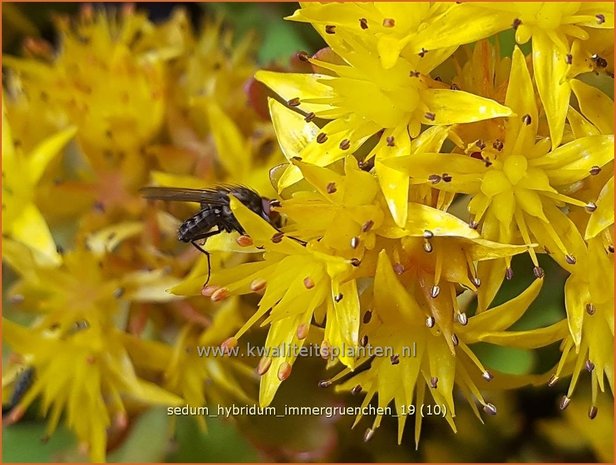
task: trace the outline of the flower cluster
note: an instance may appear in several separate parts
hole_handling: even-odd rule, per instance
[[[16,275],[7,292],[12,307],[2,326],[12,356],[2,379],[6,394],[30,385],[9,407],[8,422],[15,422],[38,399],[50,435],[63,417],[93,461],[103,461],[135,415],[152,405],[204,405],[238,399],[248,402],[254,370],[233,357],[203,357],[195,347],[220,344],[229,354],[257,324],[267,328],[264,354],[255,369],[260,379],[259,404],[267,407],[296,365],[299,349],[314,343],[333,375],[314,384],[363,397],[362,405],[395,406],[400,443],[409,416],[419,445],[423,415],[409,413],[409,405],[437,404],[454,432],[461,398],[478,417],[497,414],[496,391],[571,379],[559,407],[567,408],[585,370],[590,372],[590,420],[613,392],[614,278],[613,101],[602,88],[613,86],[613,5],[609,3],[377,3],[305,3],[288,19],[313,25],[327,45],[315,53],[297,52],[304,71],[256,70],[250,37],[235,42],[220,21],[207,23],[196,34],[182,9],[158,25],[131,7],[106,11],[84,6],[78,18],[57,17],[58,48],[40,40],[27,40],[24,57],[3,57],[3,260]],[[185,204],[154,205],[139,196],[144,185],[203,188],[225,183],[246,185],[265,197],[281,221],[270,221],[229,193],[229,212],[245,232],[215,235],[201,245],[212,259],[176,241],[179,221],[195,211]],[[480,345],[538,350],[553,344],[560,346],[561,356],[546,373],[512,374],[482,359]],[[530,328],[516,326],[543,289],[549,260],[563,270],[564,300],[561,320]],[[249,93],[261,84],[269,87],[269,119],[262,119]],[[517,294],[503,293],[521,275],[529,284]],[[363,436],[366,441],[374,435],[384,416],[378,414]],[[509,32],[517,44],[505,52],[498,40]],[[519,255],[528,255],[533,266],[525,268]]]
[[[324,358],[344,368],[331,379],[320,382],[324,387],[341,380],[336,388],[364,394],[364,406],[376,397],[381,408],[393,402],[398,410],[400,441],[406,420],[403,407],[431,400],[446,407],[446,419],[455,430],[455,392],[461,392],[479,417],[478,403],[487,414],[496,414],[496,407],[485,399],[483,390],[512,388],[526,383],[555,382],[564,375],[574,375],[561,407],[567,407],[583,367],[592,373],[591,419],[597,414],[597,393],[613,386],[613,234],[613,101],[588,79],[588,75],[612,75],[613,40],[602,33],[613,28],[613,7],[607,4],[406,4],[306,3],[288,19],[311,23],[328,45],[312,56],[302,51],[297,57],[313,66],[310,73],[259,71],[255,76],[280,97],[270,100],[270,116],[287,163],[271,171],[280,199],[276,205],[286,224],[279,231],[233,199],[232,210],[263,255],[263,260],[221,270],[201,292],[215,299],[254,292],[262,295],[253,317],[225,344],[233,346],[249,327],[261,320],[270,327],[266,345],[301,344],[315,331]],[[475,342],[534,349],[561,341],[562,358],[552,373],[514,377],[485,367],[473,350]],[[570,274],[565,284],[567,317],[549,326],[520,331],[510,330],[538,294],[545,276],[538,257],[545,253]],[[260,403],[269,405],[280,383],[291,374],[294,356],[264,357],[257,370],[261,376]],[[523,293],[500,305],[492,304],[502,283],[513,279],[515,273],[534,274],[534,281]],[[519,45],[531,40],[532,52],[526,56],[518,46],[505,58],[489,37],[511,28]],[[203,281],[193,277],[173,290],[179,294],[198,294]],[[376,357],[359,349],[368,345],[393,347],[391,357]],[[512,256],[528,252],[534,268],[514,270]],[[382,421],[379,415],[364,436],[368,440]],[[415,441],[419,441],[422,417],[415,416]],[[411,342],[417,347],[413,358],[402,354]]]
[[[151,405],[203,405],[249,399],[246,389],[253,373],[237,360],[198,355],[196,345],[219,344],[240,326],[241,301],[233,298],[221,309],[202,299],[180,299],[166,291],[206,261],[197,250],[187,250],[177,242],[178,219],[144,201],[138,189],[151,183],[202,187],[233,178],[265,191],[268,167],[283,157],[273,143],[272,126],[247,107],[248,98],[242,89],[256,71],[249,37],[232,47],[233,38],[220,22],[207,22],[197,34],[184,11],[177,9],[167,21],[156,25],[131,7],[106,10],[85,6],[77,18],[55,17],[59,48],[37,38],[26,41],[26,57],[4,56],[5,76],[3,116],[3,260],[16,275],[7,292],[11,303],[3,323],[5,340],[11,350],[10,362],[3,375],[4,399],[15,398],[8,406],[7,422],[16,422],[37,399],[51,435],[62,417],[93,461],[104,461],[108,450],[122,438],[135,415]],[[177,216],[190,210],[178,205]],[[31,388],[16,395],[26,383]],[[17,313],[26,316],[12,320]]]

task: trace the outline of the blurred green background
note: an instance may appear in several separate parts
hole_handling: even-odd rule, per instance
[[[525,462],[590,462],[600,459],[586,443],[580,441],[574,416],[563,416],[556,405],[567,385],[563,381],[551,389],[544,387],[523,389],[502,394],[487,393],[487,398],[499,407],[499,414],[480,423],[465,404],[458,402],[457,422],[459,433],[455,435],[442,419],[425,420],[419,452],[414,449],[412,422],[408,422],[402,446],[397,445],[397,423],[395,418],[385,418],[381,427],[370,442],[363,442],[363,434],[373,418],[364,418],[355,430],[350,428],[354,418],[285,417],[244,417],[233,420],[208,419],[208,433],[201,432],[191,417],[177,417],[177,431],[172,438],[165,409],[153,409],[142,415],[131,428],[125,442],[109,454],[108,461],[236,462],[279,461],[400,462],[418,461]],[[174,8],[181,7],[189,11],[195,27],[199,27],[205,17],[221,15],[239,38],[249,31],[256,31],[259,39],[257,60],[260,66],[286,66],[296,51],[303,50],[314,53],[325,44],[309,25],[289,22],[281,19],[294,11],[298,5],[289,3],[219,3],[197,4],[140,3],[137,8],[147,10],[153,20],[164,20]],[[18,424],[3,428],[3,462],[74,461],[76,444],[71,433],[61,428],[47,443],[40,442],[44,432],[44,421],[37,418],[35,405]],[[81,4],[47,3],[3,4],[3,54],[19,54],[24,37],[38,36],[54,42],[54,35],[50,20],[50,13],[75,13]],[[274,402],[278,405],[359,405],[362,399],[348,395],[336,395],[332,389],[317,389],[317,381],[328,376],[321,360],[299,359],[291,377],[281,388]],[[483,346],[476,351],[486,365],[510,373],[545,372],[558,360],[559,352],[557,346],[534,352]],[[566,274],[548,260],[544,260],[546,280],[539,298],[514,329],[545,326],[564,317],[562,285]],[[530,273],[516,272],[514,280],[497,299],[502,301],[521,292],[533,280]],[[513,46],[513,34],[508,32],[500,36],[503,54],[510,53]],[[527,256],[514,259],[514,270],[532,270]],[[10,271],[3,268],[3,290],[13,278]],[[263,340],[264,333],[253,332],[254,341]],[[578,393],[582,409],[586,409],[585,399]],[[593,428],[601,428],[601,421],[595,421]],[[551,430],[557,431],[560,441],[556,440]],[[11,319],[20,320],[18,315],[10,315]]]

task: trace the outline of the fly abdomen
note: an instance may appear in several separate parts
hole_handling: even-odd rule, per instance
[[[211,229],[218,224],[218,216],[212,208],[204,208],[181,224],[178,231],[178,240],[185,242],[191,242]]]

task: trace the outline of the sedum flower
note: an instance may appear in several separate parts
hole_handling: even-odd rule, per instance
[[[517,115],[508,119],[497,144],[488,140],[482,141],[481,147],[474,146],[472,155],[427,153],[416,156],[401,157],[386,163],[393,168],[398,168],[414,178],[415,182],[430,183],[437,189],[470,194],[472,198],[468,208],[473,217],[473,225],[483,223],[482,233],[485,238],[508,244],[521,235],[522,242],[530,246],[535,239],[543,246],[542,237],[553,238],[556,246],[549,251],[564,257],[568,269],[573,266],[577,257],[585,254],[584,245],[566,235],[570,221],[560,208],[564,204],[584,208],[585,203],[565,194],[565,187],[588,177],[593,166],[601,167],[612,159],[613,147],[613,135],[602,135],[582,137],[551,150],[550,139],[537,139],[538,115],[532,83],[521,51],[515,48],[506,99],[506,103]],[[487,308],[505,276],[512,276],[508,259],[503,263],[494,262],[479,269],[479,277],[486,285],[479,292],[481,310]],[[542,276],[535,250],[529,249],[536,275]]]
[[[453,52],[453,48],[429,53],[422,51],[400,56],[396,61],[379,55],[376,44],[382,36],[375,28],[364,30],[365,39],[356,38],[356,33],[348,34],[348,27],[337,29],[327,25],[324,37],[330,48],[309,60],[318,72],[312,74],[282,73],[259,71],[255,77],[271,88],[290,104],[302,112],[308,121],[315,117],[327,122],[304,149],[304,161],[324,166],[358,150],[370,136],[379,133],[378,139],[385,142],[397,134],[404,134],[407,128],[411,138],[418,137],[422,125],[441,126],[483,120],[512,114],[509,109],[491,100],[448,88],[442,83],[431,79],[430,72]],[[308,16],[318,18],[313,21],[320,31],[323,23],[318,10],[365,8],[358,5],[314,5],[306,7]],[[411,21],[420,21],[421,16],[445,7],[420,8]],[[366,158],[380,157],[379,150],[373,149]],[[280,185],[285,187],[298,180],[290,177]],[[380,9],[391,8],[391,5],[380,5],[366,8]],[[349,21],[349,14],[344,13],[342,23]],[[304,19],[303,8],[295,15]],[[403,215],[398,219],[404,223]]]
[[[36,203],[36,196],[40,181],[47,167],[52,160],[59,155],[63,148],[74,136],[76,132],[74,127],[69,128],[55,134],[42,141],[28,153],[24,153],[20,145],[15,143],[3,106],[2,154],[3,153],[2,213],[3,233],[8,237],[28,247],[32,252],[37,263],[43,265],[57,266],[61,260],[56,249],[56,245],[46,221]]]
[[[56,112],[57,118],[67,120],[78,127],[78,139],[88,155],[102,157],[105,151],[129,151],[140,147],[159,131],[163,120],[167,84],[163,65],[165,60],[177,53],[173,46],[161,47],[141,47],[158,31],[143,13],[134,13],[127,7],[119,14],[85,8],[76,23],[72,25],[68,18],[57,18],[56,25],[62,46],[58,55],[54,56],[50,53],[37,58],[4,57],[3,64],[21,77],[22,84],[33,101],[41,101]]]
[[[568,234],[586,246],[586,254],[572,270],[565,284],[565,303],[569,321],[570,333],[563,343],[561,349],[563,353],[552,379],[552,383],[571,371],[573,375],[566,394],[561,401],[561,408],[566,408],[584,371],[589,371],[591,375],[590,406],[587,415],[592,419],[598,414],[599,392],[606,392],[605,378],[613,394],[613,382],[614,364],[613,353],[608,342],[612,342],[614,335],[614,262],[613,249],[614,199],[614,180],[612,172],[605,167],[601,170],[593,169],[593,176],[585,180],[585,184],[573,194],[590,204],[591,215],[572,215],[573,227],[569,227]],[[582,114],[571,108],[568,117],[572,132],[576,138],[613,132],[613,114],[605,110],[613,107],[613,102],[604,94],[577,80],[573,86]],[[556,255],[555,259],[564,266],[563,258]]]
[[[41,398],[42,414],[48,417],[47,436],[53,434],[64,412],[66,425],[73,431],[89,453],[90,461],[104,462],[107,442],[107,429],[113,426],[121,429],[126,427],[128,402],[135,401],[143,405],[179,405],[182,400],[152,383],[140,379],[135,373],[133,364],[122,344],[122,332],[114,328],[105,328],[95,324],[85,327],[79,327],[67,333],[58,329],[39,327],[29,329],[3,318],[4,335],[9,346],[28,361],[28,365],[35,369],[36,375],[33,384],[10,414],[9,421],[15,421],[36,398]]]
[[[263,261],[244,264],[217,272],[212,277],[211,284],[201,291],[215,302],[230,296],[258,292],[263,292],[257,311],[236,333],[234,337],[225,342],[225,346],[235,346],[239,337],[269,311],[269,315],[263,323],[271,325],[265,346],[270,352],[275,347],[303,347],[313,315],[320,321],[327,315],[325,337],[331,347],[354,347],[358,344],[359,304],[355,280],[350,280],[353,268],[350,260],[331,255],[319,248],[318,243],[305,248],[293,239],[279,232],[233,197],[230,207],[256,247],[266,247]],[[289,377],[296,354],[286,352],[280,357],[270,357],[266,355],[260,365],[259,371],[262,376],[259,403],[264,406],[270,403],[280,383]],[[186,281],[172,289],[175,294],[194,294],[200,292],[203,285],[203,275]]]
[[[561,144],[571,89],[566,77],[572,61],[572,43],[591,40],[596,34],[613,42],[612,33],[608,36],[602,35],[602,31],[613,29],[614,25],[613,4],[605,2],[569,2],[565,4],[546,2],[533,2],[487,3],[479,2],[459,5],[450,12],[451,20],[465,21],[465,28],[459,28],[459,33],[451,35],[442,34],[438,27],[425,30],[431,34],[431,39],[424,43],[424,47],[429,48],[434,46],[443,47],[464,43],[487,37],[511,27],[515,29],[515,37],[518,44],[527,43],[532,37],[532,50],[533,72],[536,85],[547,118],[553,150]],[[581,61],[577,57],[575,66],[581,66]]]
[[[375,347],[392,347],[393,357],[365,357],[357,365],[365,368],[355,375],[348,367],[327,382],[333,382],[347,375],[352,376],[338,386],[337,390],[350,390],[354,393],[366,392],[362,406],[367,406],[376,394],[379,407],[386,408],[393,400],[398,417],[398,441],[401,442],[407,417],[415,416],[415,441],[418,445],[424,412],[415,411],[411,406],[440,405],[442,414],[455,432],[455,417],[454,386],[458,388],[475,413],[480,418],[476,402],[483,406],[484,413],[495,415],[497,408],[485,399],[482,390],[495,385],[513,387],[512,377],[487,370],[469,346],[479,341],[516,347],[540,347],[561,339],[566,333],[566,323],[562,321],[546,328],[523,331],[507,331],[523,314],[540,290],[542,281],[537,279],[521,294],[504,304],[469,318],[466,322],[456,324],[455,351],[451,351],[448,342],[443,336],[442,327],[425,317],[425,310],[397,275],[386,253],[382,251],[379,255],[373,290],[374,299],[370,320],[362,326],[362,338]],[[382,415],[377,415],[372,426],[366,432],[364,439],[369,440],[381,423]],[[525,376],[517,381],[522,384],[533,381],[534,376]]]

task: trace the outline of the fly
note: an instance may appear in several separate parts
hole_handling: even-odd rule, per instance
[[[262,197],[254,190],[241,186],[219,186],[208,189],[198,189],[167,187],[145,187],[140,190],[143,197],[147,199],[169,201],[196,202],[200,204],[200,210],[181,224],[178,231],[178,239],[183,242],[190,243],[207,257],[208,267],[208,275],[205,285],[209,282],[211,273],[210,262],[210,254],[196,241],[203,240],[203,245],[208,238],[223,232],[231,232],[235,231],[242,235],[246,232],[234,215],[230,207],[230,195],[234,196],[248,208],[278,229],[281,216],[271,209],[276,201]]]

